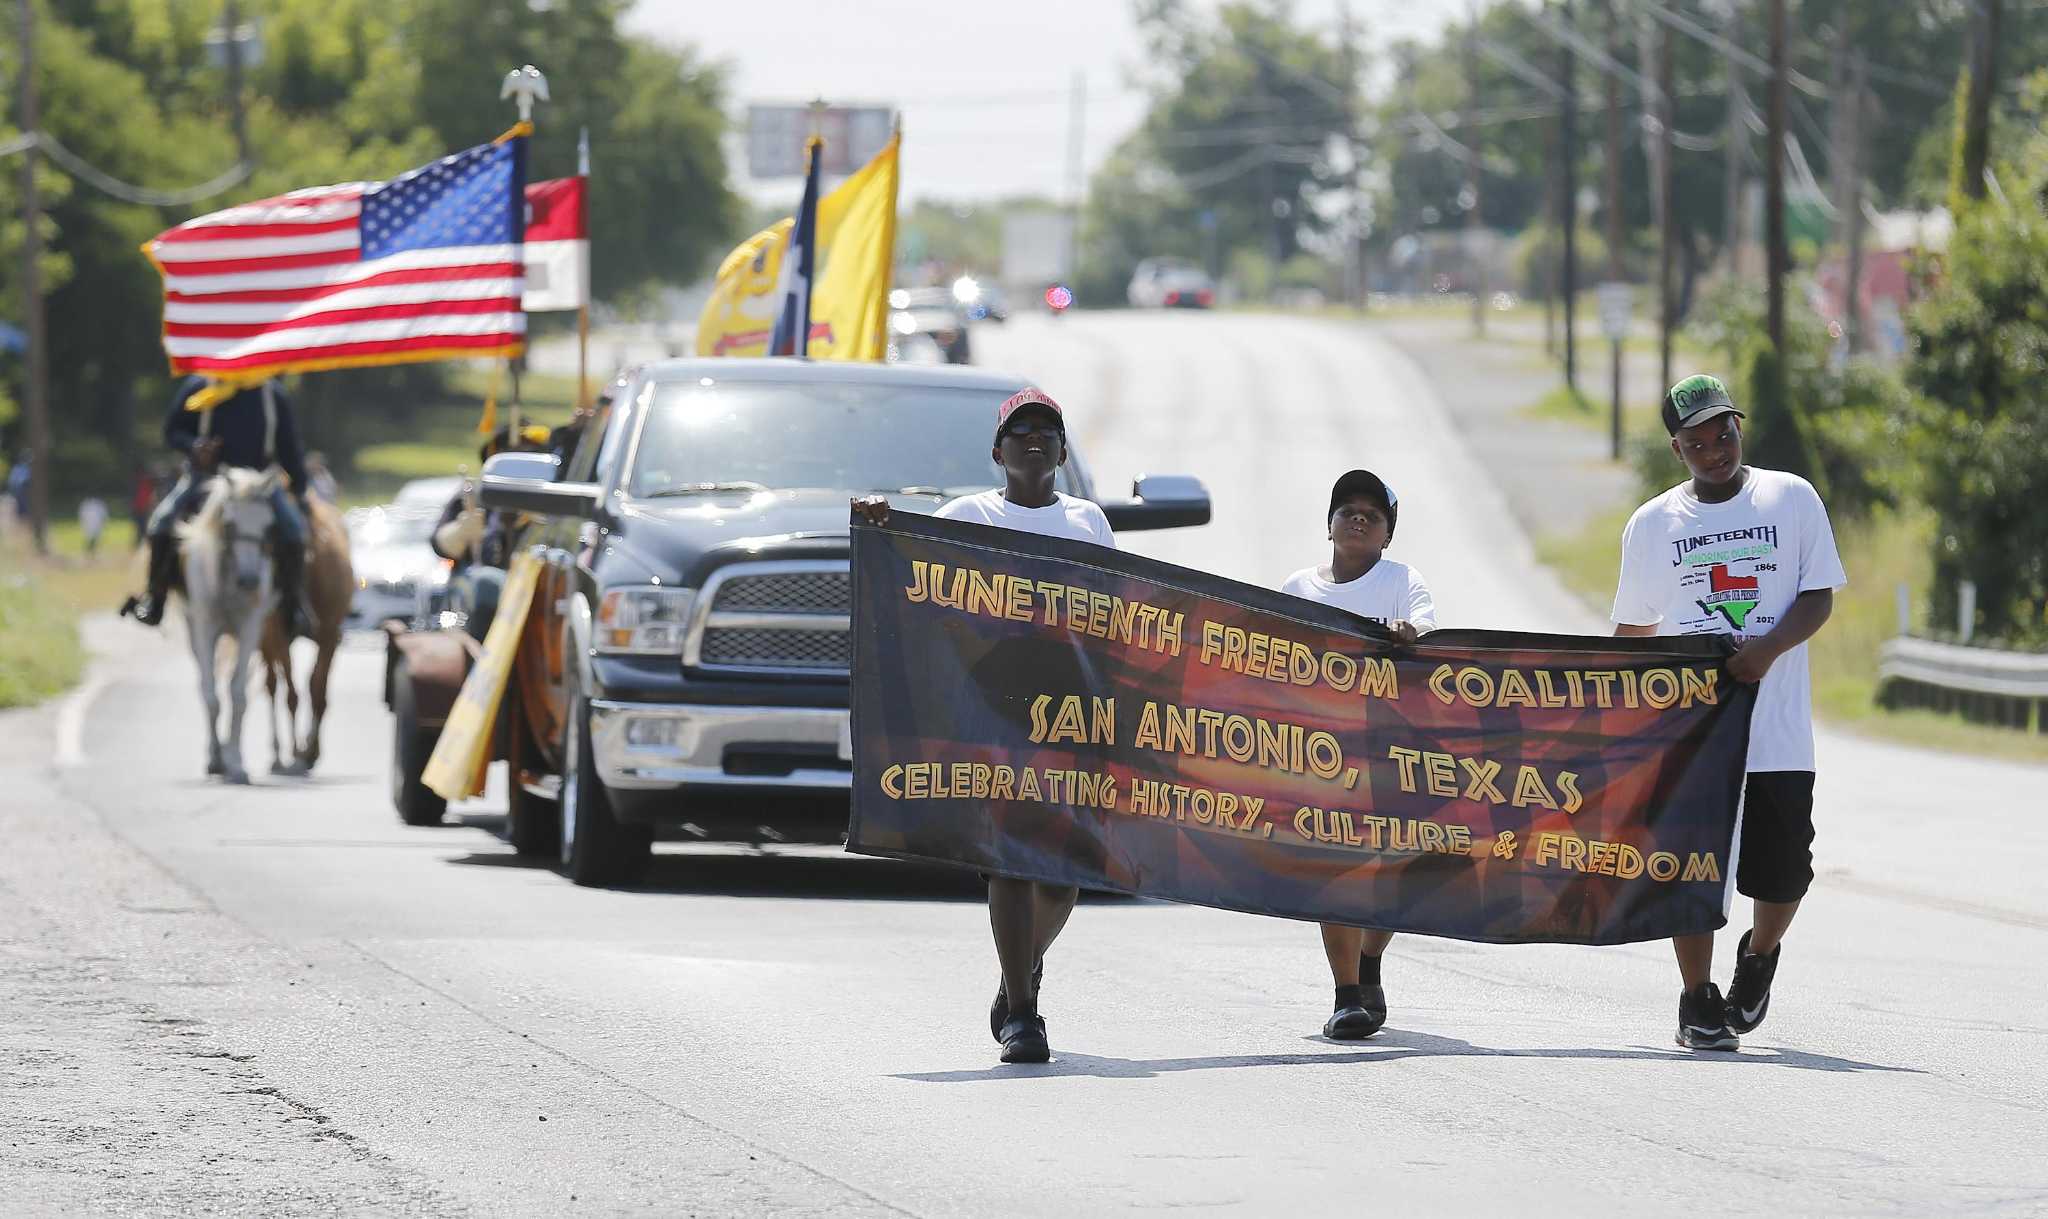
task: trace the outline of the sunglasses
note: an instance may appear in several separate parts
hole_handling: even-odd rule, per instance
[[[1044,420],[1027,420],[1013,422],[1000,429],[999,436],[1023,438],[1035,435],[1048,437],[1055,436],[1063,436],[1063,428],[1059,424]]]

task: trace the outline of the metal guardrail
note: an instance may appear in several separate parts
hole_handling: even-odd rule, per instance
[[[2048,732],[2048,653],[2003,651],[1901,636],[1887,641],[1880,649],[1878,697],[1886,706],[1908,705],[1960,711],[1968,717]]]

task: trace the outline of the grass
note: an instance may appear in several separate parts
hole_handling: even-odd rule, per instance
[[[82,613],[113,608],[129,589],[133,526],[127,521],[111,522],[95,556],[86,556],[76,521],[52,523],[50,555],[38,557],[31,548],[25,533],[0,540],[0,708],[37,704],[73,686],[81,676],[86,658],[77,623]]]
[[[1585,426],[1604,425],[1607,419],[1606,406],[1595,402],[1584,393],[1561,384],[1524,408],[1521,413],[1525,418],[1564,422]]]
[[[354,452],[346,498],[351,502],[381,502],[407,480],[475,471],[482,437],[477,428],[486,394],[491,391],[490,375],[484,370],[465,367],[451,379],[449,398],[423,406],[410,417],[408,440],[368,445]],[[576,378],[531,374],[521,378],[521,421],[553,426],[566,422],[575,407]],[[499,426],[509,419],[509,381],[497,384]]]
[[[1896,588],[1903,582],[1913,593],[1915,604],[1924,601],[1930,578],[1929,552],[1934,524],[1925,511],[1879,512],[1871,520],[1837,525],[1837,541],[1851,582],[1837,593],[1832,618],[1808,645],[1816,714],[1829,725],[1874,738],[1951,751],[2030,761],[2048,761],[2048,735],[1977,724],[1926,710],[1888,711],[1876,702],[1878,648],[1897,633]],[[1592,519],[1580,532],[1537,538],[1537,555],[1580,598],[1603,613],[1611,603],[1619,566],[1619,537],[1632,508],[1624,506]]]

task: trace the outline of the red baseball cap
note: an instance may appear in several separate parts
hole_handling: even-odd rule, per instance
[[[1037,387],[1027,387],[1005,399],[997,408],[997,425],[996,432],[998,439],[1009,421],[1018,411],[1034,406],[1041,407],[1050,412],[1064,431],[1063,413],[1057,402]]]

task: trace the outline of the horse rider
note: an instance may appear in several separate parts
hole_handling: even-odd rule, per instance
[[[308,531],[302,502],[308,486],[304,454],[289,399],[275,379],[239,388],[224,400],[202,410],[187,404],[210,383],[204,377],[191,376],[176,389],[163,431],[165,442],[188,459],[179,480],[152,513],[146,530],[150,548],[147,593],[129,598],[120,611],[149,626],[160,624],[179,563],[172,528],[198,503],[208,479],[222,466],[263,470],[274,464],[282,468],[289,482],[289,494],[281,487],[272,492],[274,577],[287,638],[310,633],[311,623],[301,598]]]

